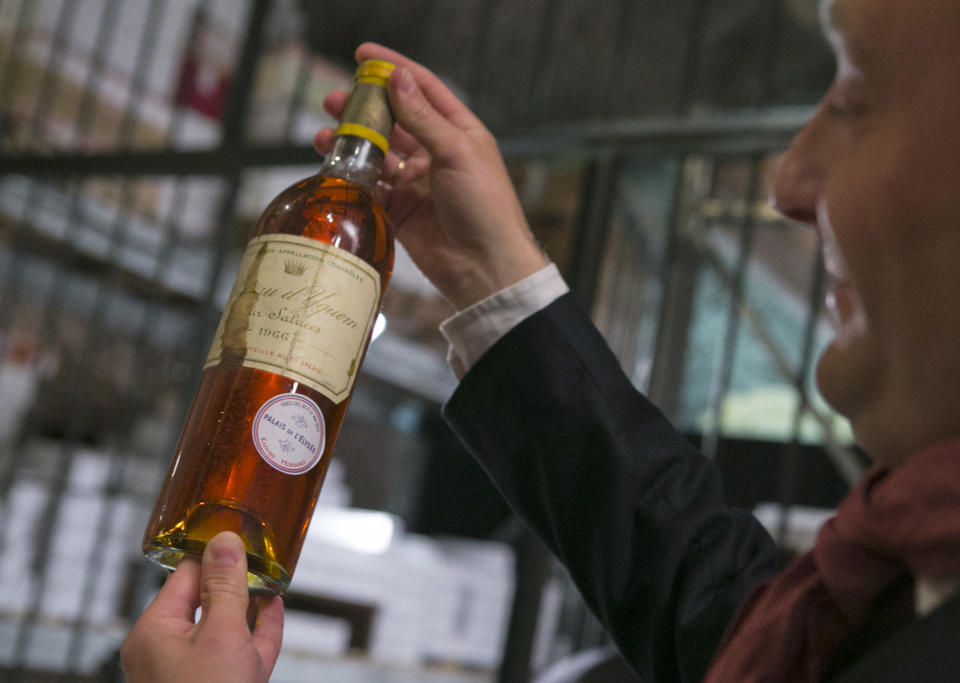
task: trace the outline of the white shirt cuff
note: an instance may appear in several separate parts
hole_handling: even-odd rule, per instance
[[[507,332],[526,318],[546,307],[569,290],[556,265],[551,263],[539,271],[507,287],[455,314],[441,323],[440,330],[448,343],[447,361],[458,379],[462,378],[474,363]]]

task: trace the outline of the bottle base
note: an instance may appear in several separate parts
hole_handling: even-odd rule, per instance
[[[246,553],[248,570],[247,575],[247,584],[251,595],[265,596],[282,595],[290,583],[290,576],[278,565],[250,552]],[[168,545],[150,544],[144,546],[143,551],[146,558],[167,569],[174,570],[187,554],[198,558],[202,556],[207,541],[186,540],[177,547]]]
[[[247,581],[251,594],[266,595],[283,594],[290,582],[290,574],[273,558],[273,543],[262,523],[252,514],[224,500],[201,503],[194,507],[182,522],[171,529],[144,539],[143,553],[148,559],[172,571],[186,555],[198,557],[202,556],[206,543],[221,531],[234,531],[243,539],[246,550],[248,572]]]

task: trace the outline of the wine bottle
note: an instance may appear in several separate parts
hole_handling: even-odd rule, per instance
[[[282,593],[290,582],[315,505],[393,267],[394,250],[392,229],[374,194],[393,124],[385,87],[394,65],[374,59],[360,64],[333,147],[318,174],[298,182],[278,195],[266,208],[247,247],[204,366],[200,382],[143,540],[145,556],[172,570],[186,554],[201,555],[206,542],[222,530],[233,530],[244,540],[248,562],[248,585],[253,593]]]

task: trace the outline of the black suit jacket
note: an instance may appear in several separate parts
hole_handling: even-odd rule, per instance
[[[738,604],[759,583],[776,573],[773,542],[751,514],[726,506],[716,469],[669,424],[662,414],[633,387],[597,330],[569,294],[515,327],[476,363],[443,409],[449,423],[486,470],[513,509],[534,529],[567,568],[589,606],[608,630],[627,661],[643,681],[700,681]],[[919,621],[889,605],[903,600],[878,601],[870,620],[850,636],[828,669],[827,679],[844,683],[896,681],[960,682],[960,601],[958,597]],[[912,584],[891,587],[891,595],[910,596]]]
[[[823,679],[829,683],[953,683],[960,681],[960,595],[949,600],[922,618],[911,618],[896,624],[890,624],[882,608],[875,608],[870,620],[851,635],[834,658],[832,674]]]
[[[768,534],[748,512],[727,507],[716,469],[633,387],[593,324],[568,294],[511,330],[474,365],[444,409],[448,422],[483,465],[510,505],[543,539],[569,571],[589,606],[609,631],[629,662],[645,681],[700,681],[737,604],[760,582],[776,572],[774,546]]]

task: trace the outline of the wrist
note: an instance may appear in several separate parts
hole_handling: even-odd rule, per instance
[[[516,283],[548,266],[550,262],[535,244],[531,244],[529,249],[498,254],[494,257],[470,263],[452,272],[448,285],[441,290],[457,311],[461,311]]]
[[[506,333],[525,319],[549,305],[569,291],[556,265],[551,263],[538,271],[449,317],[440,324],[440,332],[448,342],[447,361],[457,378],[462,379],[475,362]]]

